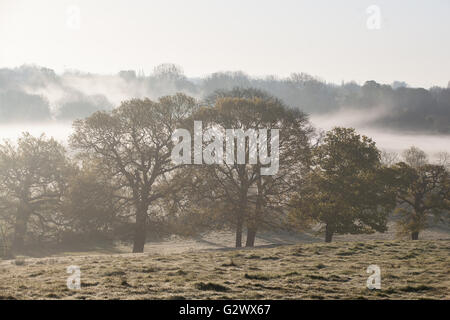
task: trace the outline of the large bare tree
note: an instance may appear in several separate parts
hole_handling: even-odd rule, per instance
[[[228,221],[228,225],[234,226],[235,232],[235,247],[241,247],[244,228],[247,227],[247,235],[246,246],[253,246],[258,228],[267,223],[273,224],[275,215],[279,217],[283,211],[283,207],[288,201],[290,192],[294,190],[300,176],[308,166],[309,150],[309,134],[312,130],[308,122],[306,115],[299,111],[290,109],[280,101],[258,90],[252,89],[235,89],[229,92],[219,92],[214,96],[209,98],[210,107],[202,108],[194,115],[195,119],[203,121],[203,129],[205,133],[210,130],[221,132],[224,137],[228,135],[229,130],[239,130],[246,138],[233,137],[234,151],[232,164],[226,160],[200,167],[195,172],[198,179],[203,181],[208,187],[203,193],[192,195],[196,200],[191,203],[195,206],[204,205],[210,207],[212,202],[216,204],[209,210],[214,215]],[[277,144],[279,149],[279,159],[277,159],[277,169],[271,174],[260,174],[275,163],[263,164],[258,153],[258,161],[251,163],[250,158],[250,152],[255,148],[260,152],[261,144],[254,148],[250,142],[252,129],[260,140],[261,130],[278,130]],[[272,155],[275,150],[271,150],[272,135],[274,131],[269,131],[267,135],[266,147],[267,155]],[[237,162],[239,149],[244,150],[245,163]],[[229,140],[224,142],[226,152]]]
[[[98,112],[83,120],[79,120],[74,123],[75,132],[70,139],[71,146],[81,151],[83,156],[96,160],[102,170],[111,177],[111,181],[118,187],[118,196],[125,198],[131,203],[134,211],[135,221],[133,252],[143,252],[146,239],[147,223],[151,205],[157,200],[163,197],[170,189],[158,187],[169,178],[172,172],[180,166],[171,161],[171,154],[173,146],[172,135],[189,116],[196,107],[196,103],[194,99],[183,94],[163,97],[156,101],[135,99],[124,102],[117,108],[110,112]]]
[[[414,167],[402,162],[393,167],[400,182],[396,186],[398,207],[396,211],[401,217],[397,222],[400,228],[400,234],[410,234],[412,240],[418,240],[420,232],[427,228],[431,216],[444,221],[448,220],[450,209],[450,179],[448,170],[442,165],[424,164]]]

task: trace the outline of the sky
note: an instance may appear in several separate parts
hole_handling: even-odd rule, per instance
[[[148,75],[157,64],[174,63],[182,66],[187,76],[198,77],[219,71],[232,71],[241,70],[253,76],[275,75],[283,77],[295,72],[305,72],[335,83],[354,80],[360,83],[370,79],[384,84],[402,80],[415,87],[446,86],[450,79],[450,0],[377,0],[315,1],[287,0],[114,0],[0,0],[0,67],[15,67],[25,64],[35,64],[51,68],[58,72],[73,69],[94,73],[109,74],[128,69],[143,70]]]

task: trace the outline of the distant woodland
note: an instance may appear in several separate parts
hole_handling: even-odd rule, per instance
[[[150,75],[132,70],[122,71],[115,75],[99,75],[72,71],[59,74],[48,68],[27,65],[12,69],[0,69],[0,123],[23,122],[66,121],[84,118],[100,110],[111,110],[123,100],[148,97],[154,99],[179,92],[183,92],[200,100],[207,100],[218,90],[226,91],[237,87],[260,89],[281,100],[286,104],[309,114],[324,114],[347,110],[370,111],[371,117],[367,119],[367,126],[399,131],[433,133],[445,134],[450,133],[450,88],[434,87],[427,89],[409,87],[407,83],[398,81],[391,84],[380,84],[374,81],[367,81],[362,85],[352,82],[334,84],[304,73],[293,73],[287,78],[272,76],[261,78],[251,77],[240,71],[234,72],[217,72],[202,78],[190,78],[185,75],[180,67],[170,64],[165,64],[156,67]]]

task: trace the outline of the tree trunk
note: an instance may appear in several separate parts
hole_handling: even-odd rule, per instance
[[[26,232],[26,228],[27,230],[26,224],[23,222],[16,221],[14,233],[14,237],[12,247],[13,252],[23,252],[24,250],[24,239]]]
[[[245,192],[241,192],[240,201],[239,211],[238,212],[236,226],[236,238],[235,247],[237,248],[241,248],[242,246],[242,236],[244,220],[245,220],[247,211],[247,189],[245,189]]]
[[[333,232],[332,230],[328,225],[327,223],[325,233],[325,242],[330,243],[332,240]]]
[[[30,211],[24,206],[20,206],[18,209],[15,225],[14,233],[14,237],[12,247],[13,252],[23,252],[23,251],[25,247],[25,237],[27,230],[27,225],[30,215]]]
[[[411,234],[411,239],[414,240],[418,240],[419,232],[417,231],[413,232]]]
[[[148,206],[143,205],[140,209],[139,208],[136,214],[136,218],[134,238],[133,249],[133,253],[140,253],[144,252],[144,248],[146,240],[147,222],[147,214]]]
[[[238,217],[238,219],[236,227],[236,236],[235,247],[238,248],[242,247],[242,239],[243,223],[243,219],[240,217]]]
[[[257,194],[255,210],[254,215],[247,223],[247,232],[246,247],[254,247],[255,240],[256,236],[257,228],[261,214],[263,198],[262,200],[262,184],[259,165],[257,168]]]
[[[256,227],[248,227],[247,230],[247,236],[246,243],[246,247],[254,247],[255,240],[256,234]]]

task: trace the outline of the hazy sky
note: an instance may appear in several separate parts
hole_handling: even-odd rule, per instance
[[[98,73],[114,73],[126,69],[143,69],[147,74],[159,63],[171,62],[181,65],[188,76],[200,76],[217,71],[230,70],[242,70],[253,76],[272,74],[286,76],[293,72],[306,72],[334,82],[355,80],[359,82],[371,79],[384,83],[390,83],[395,80],[405,81],[414,86],[428,87],[434,85],[447,86],[450,76],[450,0],[395,0],[379,1],[351,0],[341,1],[309,0],[160,0],[94,0],[0,0],[0,67],[12,67],[32,63],[52,68],[59,72],[69,68]],[[367,26],[367,19],[374,16],[365,10],[371,5],[377,5],[381,11],[381,29],[370,30]]]

